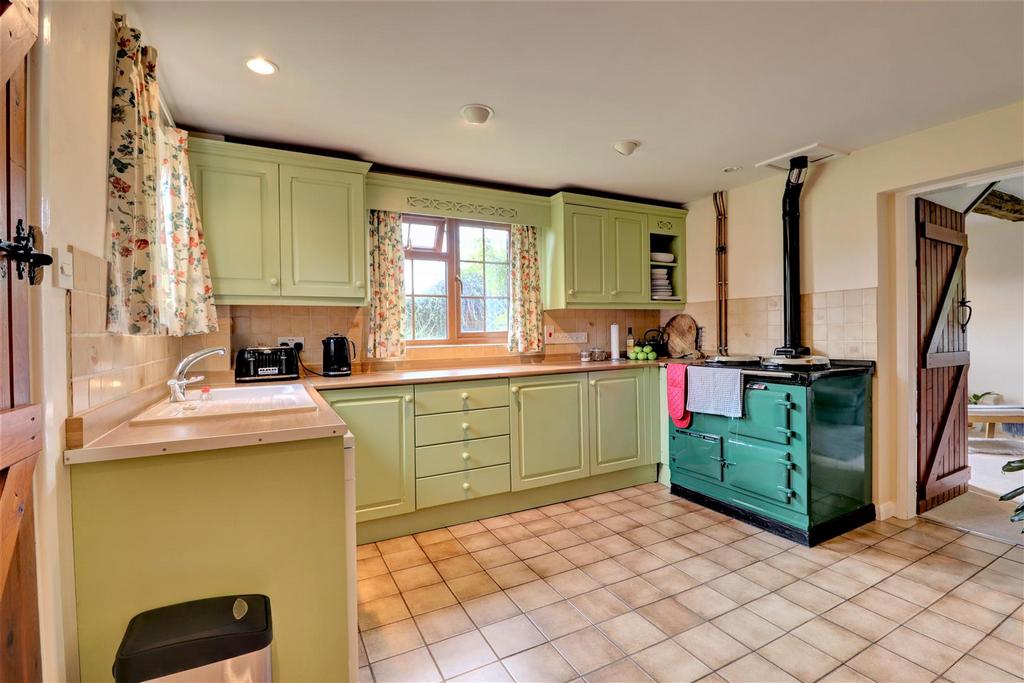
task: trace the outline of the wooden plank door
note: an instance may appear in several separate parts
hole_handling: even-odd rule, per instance
[[[28,279],[18,279],[16,265],[0,254],[0,683],[11,681],[34,681],[42,679],[39,631],[32,490],[35,465],[41,446],[42,415],[39,406],[30,404],[30,358]],[[27,230],[27,157],[26,152],[27,54],[37,35],[38,7],[36,0],[0,1],[0,177],[0,237],[9,242],[16,234],[19,223]]]
[[[916,202],[918,302],[918,513],[923,512],[966,492],[970,474],[967,452],[967,378],[970,359],[963,308],[966,303],[965,265],[967,249],[964,214],[920,198]]]

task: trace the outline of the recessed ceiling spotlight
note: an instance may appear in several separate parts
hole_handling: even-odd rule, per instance
[[[638,140],[623,140],[613,144],[613,149],[622,156],[631,156],[641,144]]]
[[[254,57],[246,60],[246,66],[255,73],[262,75],[271,75],[277,72],[278,68],[276,64],[262,57]]]
[[[727,174],[737,172],[742,170],[743,166],[729,166],[722,169],[722,172]]]
[[[489,106],[481,104],[468,104],[461,108],[461,116],[466,122],[475,125],[484,125],[491,119],[494,114],[494,110]]]

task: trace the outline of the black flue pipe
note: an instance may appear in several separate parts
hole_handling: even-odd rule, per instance
[[[807,173],[808,159],[805,155],[790,159],[790,166],[782,202],[784,278],[783,312],[784,316],[784,345],[776,349],[775,354],[785,356],[805,356],[810,354],[809,348],[800,345],[801,329],[800,284],[800,196]]]

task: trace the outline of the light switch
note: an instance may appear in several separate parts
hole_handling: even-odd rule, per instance
[[[52,250],[52,254],[54,262],[52,270],[54,277],[53,287],[61,289],[72,290],[74,282],[74,275],[73,256],[70,251],[55,246]]]

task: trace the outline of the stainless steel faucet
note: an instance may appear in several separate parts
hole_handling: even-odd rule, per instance
[[[193,364],[207,357],[215,355],[223,355],[227,352],[225,347],[210,347],[193,353],[182,359],[176,367],[172,378],[167,381],[170,392],[170,402],[182,402],[186,400],[184,391],[187,385],[201,381],[206,378],[202,375],[185,380],[185,375]]]

